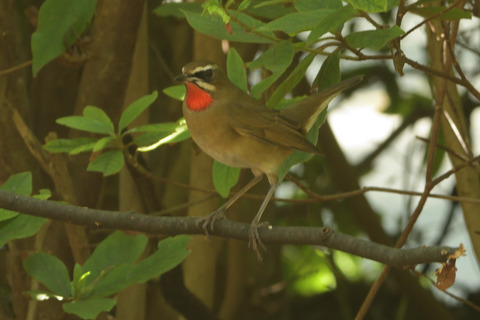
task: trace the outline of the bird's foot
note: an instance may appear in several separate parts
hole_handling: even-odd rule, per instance
[[[197,218],[195,222],[196,226],[198,227],[202,226],[205,232],[207,239],[209,239],[209,235],[208,226],[213,232],[215,222],[218,220],[226,219],[225,213],[223,208],[219,208],[219,209],[204,217]]]
[[[254,220],[251,224],[250,226],[249,235],[249,247],[256,253],[258,261],[260,262],[262,261],[262,257],[260,253],[259,248],[260,247],[266,252],[266,248],[262,241],[261,241],[258,230],[262,227],[267,227],[270,225],[268,222],[264,222],[260,223],[259,222]]]

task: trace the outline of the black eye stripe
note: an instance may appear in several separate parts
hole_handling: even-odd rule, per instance
[[[213,75],[213,70],[211,69],[208,69],[204,70],[198,71],[193,74],[193,76],[203,80],[206,81],[210,81]]]

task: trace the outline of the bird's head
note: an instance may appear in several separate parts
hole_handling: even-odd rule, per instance
[[[213,103],[215,95],[225,86],[229,83],[229,81],[225,73],[219,66],[212,62],[208,61],[194,61],[189,63],[182,68],[182,74],[176,77],[175,80],[184,82],[186,86],[187,92],[185,99],[186,104],[189,109],[193,111],[200,111],[206,109]]]

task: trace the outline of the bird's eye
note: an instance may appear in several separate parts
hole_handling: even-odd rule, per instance
[[[207,82],[208,82],[212,79],[213,75],[213,70],[211,69],[206,69],[201,71],[195,72],[194,76]]]
[[[210,79],[211,77],[212,79],[213,74],[213,70],[211,69],[207,69],[206,71],[205,69],[205,74],[206,78]]]

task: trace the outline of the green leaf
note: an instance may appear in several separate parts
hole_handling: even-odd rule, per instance
[[[4,221],[0,221],[0,247],[4,246],[8,242],[14,239],[19,239],[29,237],[37,233],[40,229],[49,219],[24,214],[20,214],[15,217]]]
[[[32,176],[31,172],[24,172],[22,173],[15,174],[11,176],[0,186],[0,190],[8,191],[19,195],[30,196],[32,192]]]
[[[310,65],[315,57],[315,53],[310,53],[301,61],[299,63],[283,82],[279,85],[270,98],[267,103],[267,106],[271,107],[275,107],[282,99],[285,95],[291,91],[301,80],[304,76],[307,69]]]
[[[115,141],[115,138],[111,136],[107,136],[102,138],[97,141],[96,142],[92,150],[93,152],[97,152],[102,150],[110,146],[111,146],[112,142]]]
[[[218,39],[225,39],[231,41],[238,42],[261,43],[270,43],[273,41],[269,39],[250,32],[246,32],[243,27],[232,21],[230,23],[232,33],[228,32],[222,20],[219,16],[203,15],[190,11],[182,10],[190,26],[199,32]],[[237,13],[236,18],[253,29],[259,28],[263,24],[262,22],[242,13]],[[273,33],[265,32],[265,36],[270,37],[274,37]]]
[[[169,2],[171,3],[164,3],[154,9],[153,12],[157,15],[161,17],[167,17],[172,16],[179,19],[183,19],[185,17],[181,10],[184,10],[199,13],[203,11],[201,3],[197,2],[184,2],[176,3]]]
[[[257,99],[260,99],[263,92],[269,88],[282,74],[282,72],[277,72],[262,80],[255,85],[251,90],[251,96]]]
[[[317,26],[313,28],[312,32],[308,35],[307,43],[312,43],[316,41],[327,32],[331,32],[352,18],[357,14],[357,11],[350,6],[346,6],[339,9],[335,10],[330,14],[320,21],[320,22]]]
[[[281,31],[286,33],[290,35],[294,35],[300,32],[310,30],[317,26],[321,20],[325,18],[333,12],[336,11],[331,9],[322,9],[318,10],[303,12],[297,12],[285,15],[266,24],[257,29],[257,31]]]
[[[341,79],[340,66],[339,51],[337,50],[328,56],[323,63],[316,77],[313,82],[313,86],[314,85],[318,86],[319,91],[326,89],[330,86],[335,83],[339,83]]]
[[[144,96],[140,98],[134,102],[129,105],[122,114],[119,123],[119,133],[124,129],[135,119],[147,108],[155,101],[158,95],[157,90],[148,95]]]
[[[295,0],[294,4],[297,11],[302,12],[307,12],[320,9],[337,9],[342,7],[342,4],[340,0]]]
[[[243,11],[247,9],[250,5],[252,1],[253,0],[244,0],[239,4],[238,9],[238,11]]]
[[[68,1],[60,0],[47,0],[42,5],[39,10],[37,31],[33,33],[31,41],[33,60],[32,70],[34,75],[46,64],[66,51],[66,46],[70,46],[74,44],[78,37],[85,31],[93,16],[97,0]]]
[[[109,130],[106,132],[112,134],[114,133],[114,126],[112,122],[106,113],[101,109],[94,106],[86,106],[83,110],[83,116],[90,119],[95,120],[101,123],[105,126],[105,130]]]
[[[133,264],[121,264],[121,265],[109,267],[108,269],[103,270],[100,276],[89,287],[90,290],[85,293],[82,297],[82,299],[100,298],[112,295],[134,284],[130,279],[131,276],[134,272],[135,268]]]
[[[126,131],[127,134],[142,132],[161,132],[167,134],[169,134],[177,129],[178,125],[179,126],[184,124],[182,124],[171,122],[165,122],[163,123],[158,123],[142,125],[137,127],[135,127]],[[184,119],[183,122],[185,122]]]
[[[259,18],[264,18],[268,21],[272,20],[290,13],[295,12],[293,6],[286,6],[278,5],[277,1],[254,0],[250,6],[245,10],[246,13],[252,16]]]
[[[73,273],[73,280],[71,284],[72,292],[71,296],[75,299],[76,299],[80,298],[86,290],[86,286],[85,286],[87,278],[89,277],[91,273],[87,271],[88,272],[83,272],[82,266],[77,263],[75,263]]]
[[[186,93],[186,88],[184,84],[180,84],[182,85],[178,85],[165,88],[165,89],[161,91],[168,96],[174,99],[182,101],[184,100]]]
[[[229,194],[230,190],[238,181],[239,176],[240,172],[240,168],[236,168],[228,166],[217,161],[214,161],[212,170],[213,180],[214,185],[216,190],[223,198],[227,198]]]
[[[32,192],[32,177],[31,172],[22,172],[24,173],[19,173],[11,176],[0,186],[0,190],[8,191],[19,195],[30,196]],[[17,212],[0,208],[0,221],[8,220],[15,217],[20,214]]]
[[[86,144],[81,145],[73,149],[68,153],[71,155],[75,155],[84,152],[88,152],[93,151],[93,149],[97,143],[98,140],[95,140],[91,142]]]
[[[164,144],[170,144],[182,141],[190,137],[190,133],[185,121],[182,117],[177,123],[170,123],[156,124],[155,126],[161,127],[163,124],[167,127],[173,125],[168,131],[161,130],[155,131],[151,131],[135,139],[134,143],[140,146],[137,150],[143,152],[150,151]],[[140,127],[141,129],[146,127],[149,125]]]
[[[279,181],[283,181],[288,171],[293,165],[304,162],[310,160],[313,156],[312,154],[298,151],[296,151],[288,157],[283,163],[280,169],[278,174],[279,178]],[[318,130],[320,126],[325,120],[327,112],[326,108],[319,116],[317,120],[310,130],[307,135],[307,139],[315,145],[318,137]]]
[[[96,279],[101,273],[101,272],[123,264],[132,264],[139,259],[144,250],[148,240],[146,236],[140,234],[135,236],[130,236],[120,231],[116,231],[110,235],[99,244],[95,250],[82,267],[83,272],[91,272],[87,283],[90,283]]]
[[[434,18],[434,20],[450,20],[467,19],[471,19],[472,13],[459,8],[452,8],[446,12]],[[425,18],[430,18],[430,17],[439,13],[446,9],[446,7],[418,7],[410,9],[410,12],[414,13],[421,16]]]
[[[40,189],[38,194],[34,195],[33,194],[33,198],[44,200],[46,200],[50,198],[51,196],[51,191],[48,189]]]
[[[114,307],[116,303],[116,299],[102,298],[92,299],[77,301],[67,302],[62,305],[64,312],[74,314],[83,319],[93,319],[97,318],[98,314],[103,311],[108,312]]]
[[[63,262],[56,257],[43,252],[39,252],[31,255],[26,259],[23,265],[28,274],[43,284],[47,288],[57,295],[66,298],[70,297],[71,292],[70,287],[70,281],[67,269]]]
[[[143,283],[150,279],[158,276],[172,269],[183,261],[191,251],[186,250],[187,243],[189,242],[190,236],[186,235],[180,235],[173,237],[167,238],[159,242],[157,247],[157,251],[147,258],[142,260],[136,267],[132,275],[131,281],[138,283]]]
[[[252,62],[248,63],[249,68],[254,69],[258,68],[263,67],[275,73],[285,71],[291,63],[293,59],[295,53],[295,49],[290,41],[281,41],[267,50],[262,55]]]
[[[47,151],[53,153],[67,153],[81,146],[94,144],[97,140],[93,138],[83,137],[82,138],[66,139],[58,139],[49,141],[42,147]]]
[[[285,71],[291,63],[295,54],[295,50],[290,41],[282,41],[265,51],[259,58],[247,64],[251,70],[262,67],[274,72],[272,75],[262,80],[253,87],[251,91],[252,96],[258,99],[264,91],[272,85]]]
[[[55,121],[59,124],[75,129],[88,132],[103,134],[110,134],[113,132],[109,126],[107,126],[102,122],[98,120],[81,116],[69,116],[65,117],[59,118]]]
[[[102,172],[103,176],[107,176],[115,174],[120,171],[124,164],[124,159],[122,151],[118,150],[111,150],[113,151],[108,151],[99,155],[96,159],[90,162],[87,168],[87,172],[88,171]]]
[[[369,1],[361,0],[346,0],[346,2],[350,3],[354,8],[370,13],[386,12],[388,8],[388,0],[367,0]]]
[[[364,31],[352,33],[346,36],[346,40],[349,45],[356,48],[370,48],[376,50],[378,50],[385,46],[388,42],[406,33],[400,27],[396,26],[396,25],[389,29],[384,29]]]
[[[236,49],[232,47],[229,51],[227,57],[227,65],[228,77],[231,82],[235,85],[241,89],[246,92],[248,88],[247,87],[247,77],[246,72],[245,65],[243,60]]]

